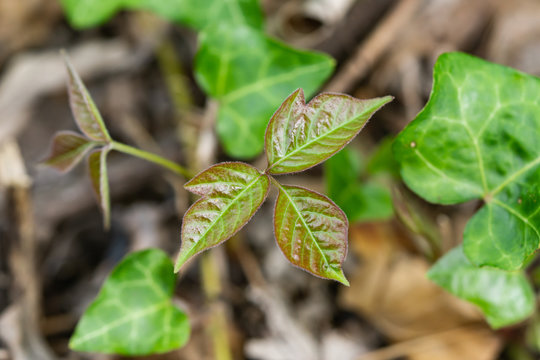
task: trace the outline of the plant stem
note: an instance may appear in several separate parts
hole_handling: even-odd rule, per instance
[[[113,141],[111,143],[111,148],[118,151],[140,158],[159,165],[168,169],[175,173],[180,175],[187,179],[191,179],[192,176],[189,171],[180,165],[174,162],[152,153],[142,150],[136,148],[125,144]]]

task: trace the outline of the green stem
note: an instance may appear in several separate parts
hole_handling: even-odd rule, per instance
[[[110,143],[112,149],[140,158],[159,165],[168,169],[175,173],[180,175],[187,179],[191,179],[192,176],[189,171],[180,165],[155,154],[142,150],[136,148],[125,144],[114,141]]]

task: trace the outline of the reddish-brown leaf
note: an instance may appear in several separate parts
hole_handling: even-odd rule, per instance
[[[49,155],[43,162],[45,164],[64,172],[68,171],[78,163],[93,147],[97,146],[97,143],[90,140],[76,133],[68,131],[63,131],[57,133],[54,137]]]
[[[347,253],[348,220],[342,210],[325,196],[301,187],[283,185],[279,185],[279,195],[275,204],[274,225],[274,231],[278,245],[287,259],[293,264],[317,276],[338,281],[346,285],[350,285],[342,272],[341,266]]]

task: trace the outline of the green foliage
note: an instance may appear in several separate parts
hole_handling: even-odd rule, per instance
[[[478,306],[485,315],[487,320],[492,327],[499,328],[517,323],[529,317],[534,311],[536,302],[533,290],[527,279],[522,271],[510,272],[494,268],[487,267],[479,268],[473,265],[464,255],[462,246],[459,246],[448,253],[430,269],[428,276],[433,281],[453,294]]]
[[[201,34],[199,51],[196,57],[195,72],[197,80],[205,92],[219,101],[220,105],[217,122],[217,132],[227,154],[236,158],[249,158],[259,154],[263,150],[264,132],[269,118],[283,99],[295,89],[302,86],[310,97],[334,70],[334,60],[327,55],[294,49],[255,30],[245,27],[237,26],[233,27],[221,25]]]
[[[390,218],[393,214],[393,205],[389,187],[379,180],[367,177],[367,168],[362,165],[359,153],[349,147],[346,147],[331,158],[324,165],[324,170],[327,193],[345,213],[351,222],[370,221],[384,220]],[[382,167],[378,167],[375,172],[381,172],[388,174]],[[370,164],[377,164],[370,160]],[[362,181],[363,176],[367,179]],[[376,155],[380,156],[378,152]]]
[[[279,184],[270,174],[280,174],[305,170],[324,161],[342,148],[359,132],[370,116],[392,98],[388,97],[366,100],[360,100],[340,94],[321,94],[309,104],[305,104],[302,90],[298,89],[289,96],[271,118],[266,131],[266,154],[268,158],[268,168],[262,173],[244,163],[222,163],[205,170],[186,185],[186,189],[203,196],[184,215],[182,230],[182,246],[175,270],[179,270],[184,263],[196,254],[228,239],[250,219],[264,200],[271,180],[279,189],[274,215],[274,231],[278,245],[287,259],[293,264],[317,276],[336,280],[344,284],[349,284],[340,268],[347,251],[347,237],[348,223],[345,214],[327,197],[304,188]]]
[[[293,264],[317,276],[336,280],[348,286],[349,284],[341,268],[347,252],[348,221],[346,216],[341,209],[325,196],[304,188],[278,184],[279,192],[274,211],[274,232],[279,247],[286,258]]]
[[[131,254],[119,263],[107,279],[98,296],[85,312],[70,341],[70,347],[75,350],[88,352],[111,353],[132,356],[166,352],[180,347],[186,343],[189,336],[190,328],[187,316],[173,305],[171,300],[175,284],[172,261],[161,250],[151,249]]]
[[[454,204],[475,199],[483,199],[484,205],[467,224],[464,235],[464,250],[467,257],[473,264],[480,266],[487,265],[509,270],[519,269],[538,247],[540,239],[540,112],[540,79],[460,53],[449,53],[441,56],[435,65],[433,90],[428,104],[412,123],[398,136],[393,151],[401,166],[401,173],[404,180],[411,189],[428,201],[441,204]]]
[[[211,167],[201,173],[184,185],[186,189],[203,197],[192,205],[189,210],[185,213],[182,228],[182,244],[175,267],[176,272],[191,257],[209,248],[217,245],[229,238],[244,226],[254,214],[266,198],[269,188],[269,177],[258,172],[255,168],[243,163],[223,163]]]
[[[179,24],[185,25],[197,30],[201,30],[212,24],[219,23],[244,24],[262,30],[263,22],[262,13],[257,0],[200,0],[196,1],[184,0],[60,0],[68,19],[73,27],[81,29],[98,25],[104,23],[119,11],[124,9],[139,10],[149,10],[169,20]]]

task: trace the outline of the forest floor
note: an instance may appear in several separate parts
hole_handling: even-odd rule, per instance
[[[212,113],[211,105],[193,79],[193,58],[197,48],[196,33],[140,12],[123,12],[101,27],[75,32],[66,21],[57,0],[0,0],[0,360],[111,359],[119,357],[76,353],[68,349],[68,341],[81,314],[96,295],[107,274],[129,251],[156,246],[174,256],[179,249],[181,220],[190,200],[180,180],[144,161],[112,153],[109,164],[112,205],[112,229],[104,232],[101,217],[83,165],[64,175],[38,164],[48,151],[53,134],[58,130],[75,129],[68,103],[65,72],[58,49],[66,48],[112,132],[124,142],[155,150],[178,162],[187,161],[181,144],[196,133]],[[267,201],[251,222],[224,246],[208,252],[220,276],[217,293],[212,296],[201,286],[199,259],[192,261],[180,275],[174,300],[191,316],[192,336],[185,348],[148,359],[176,359],[199,360],[216,358],[211,326],[220,328],[234,359],[287,360],[387,360],[540,359],[526,345],[523,325],[493,332],[476,309],[440,289],[426,278],[426,271],[437,256],[459,243],[464,225],[479,205],[475,202],[443,208],[422,202],[397,181],[393,183],[395,216],[386,221],[350,223],[349,252],[343,266],[351,287],[314,277],[288,264],[275,245],[272,226],[272,201]],[[442,52],[461,51],[540,76],[540,3],[536,0],[378,0],[304,1],[262,0],[270,34],[294,46],[327,52],[337,60],[337,70],[321,91],[345,92],[361,99],[392,94],[396,99],[377,114],[352,145],[369,155],[382,139],[395,135],[415,117],[430,96],[433,63]],[[322,166],[289,178],[292,182],[325,192]],[[439,253],[425,251],[432,238],[437,239]],[[215,160],[229,160],[218,146]],[[411,212],[422,215],[418,223],[411,225]]]

